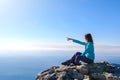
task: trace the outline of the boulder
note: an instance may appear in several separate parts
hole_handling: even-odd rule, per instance
[[[71,65],[67,66],[63,65],[58,66],[54,66],[44,71],[39,73],[35,79],[36,80],[120,80],[120,66],[115,66],[117,65],[111,64],[110,63],[103,61],[105,62],[100,62],[91,64],[87,64],[75,65]]]

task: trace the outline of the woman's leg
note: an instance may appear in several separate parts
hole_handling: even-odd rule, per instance
[[[71,59],[67,60],[66,61],[61,63],[61,64],[66,65],[70,65],[70,63],[76,64],[75,63],[76,57],[81,55],[83,53],[79,52],[76,52]]]
[[[83,58],[81,61],[82,61],[89,64],[93,63],[94,61],[88,58],[84,57]]]
[[[76,52],[76,55],[75,53],[71,59],[71,62],[75,64],[78,63],[79,63],[80,59],[79,60],[79,55],[80,57],[82,53],[80,52]]]
[[[76,64],[80,62],[78,61],[82,61],[89,64],[94,62],[93,61],[93,60],[90,59],[85,57],[86,56],[77,56],[75,62]]]

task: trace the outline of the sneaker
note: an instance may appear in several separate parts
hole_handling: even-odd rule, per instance
[[[63,65],[70,65],[71,64],[71,60],[67,60],[67,61],[60,63]]]

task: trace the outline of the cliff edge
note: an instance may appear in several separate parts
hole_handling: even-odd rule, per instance
[[[54,66],[42,72],[38,73],[37,78],[36,76],[35,80],[120,80],[120,65],[112,64],[111,64],[107,62],[98,62],[100,63],[87,64],[83,63],[80,65],[74,65],[72,64],[68,66],[62,65],[58,66]]]

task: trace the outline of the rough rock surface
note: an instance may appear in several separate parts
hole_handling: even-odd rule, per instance
[[[72,64],[68,66],[60,65],[62,66],[55,66],[51,67],[51,68],[39,73],[35,79],[36,80],[120,80],[120,65],[111,64],[107,62],[98,62],[100,63],[86,64],[82,63],[81,65],[72,65]]]

